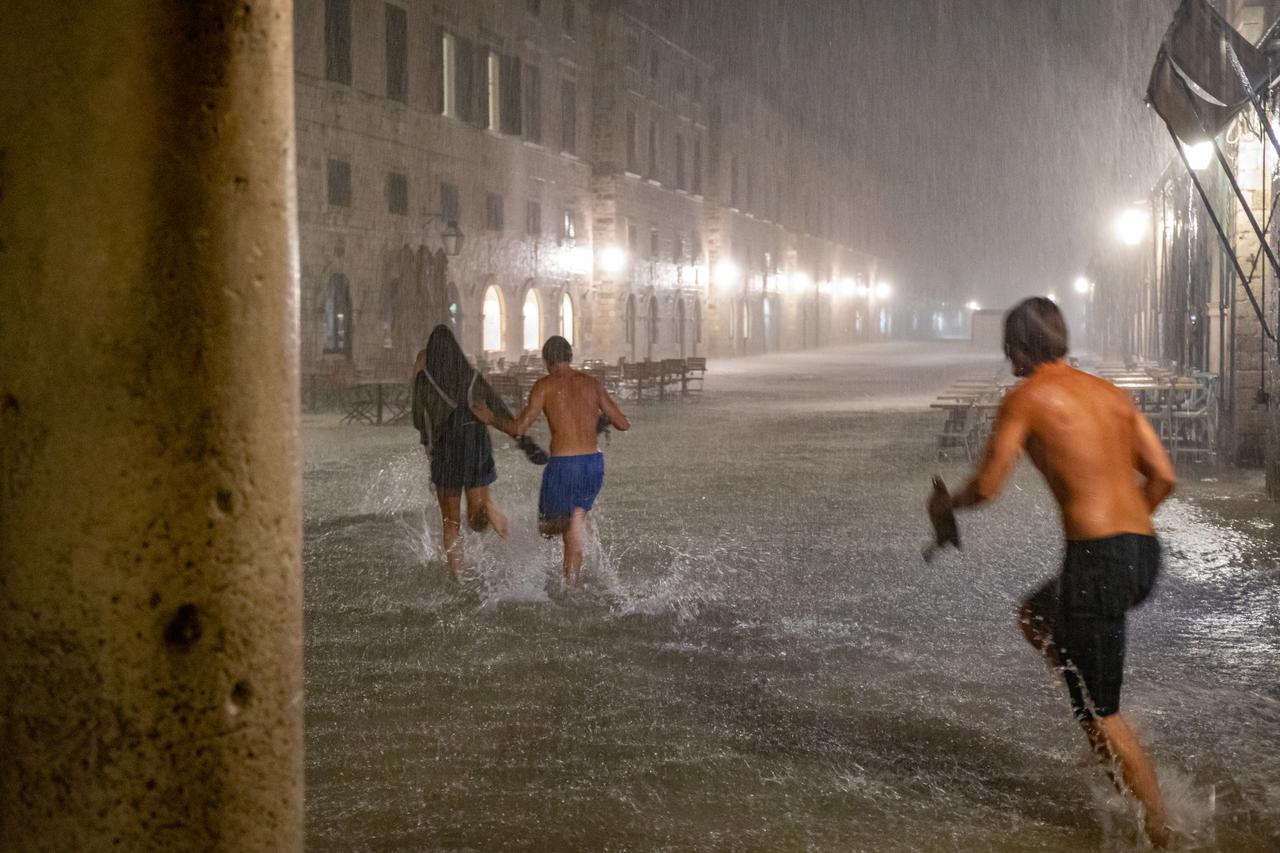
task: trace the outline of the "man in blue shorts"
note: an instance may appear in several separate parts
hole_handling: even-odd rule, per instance
[[[602,414],[613,427],[622,431],[628,430],[631,424],[597,378],[572,368],[572,347],[564,337],[554,336],[546,341],[542,353],[548,373],[533,386],[526,407],[515,420],[497,419],[482,401],[472,401],[476,417],[516,438],[526,435],[540,416],[546,413],[551,435],[551,458],[544,472],[539,501],[539,530],[545,537],[562,536],[564,545],[564,579],[569,586],[577,585],[581,570],[586,517],[602,487],[604,472],[603,457],[598,448],[598,430]]]

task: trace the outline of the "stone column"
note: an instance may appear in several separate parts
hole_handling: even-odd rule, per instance
[[[302,842],[302,715],[300,513],[291,12],[289,0],[9,0],[0,37],[0,850],[299,850]]]

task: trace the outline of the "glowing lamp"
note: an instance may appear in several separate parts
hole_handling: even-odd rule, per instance
[[[608,246],[600,250],[598,260],[601,271],[607,274],[618,274],[625,269],[627,262],[627,253],[621,248],[617,246]]]

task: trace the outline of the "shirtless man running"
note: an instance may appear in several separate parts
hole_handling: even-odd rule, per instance
[[[1004,399],[982,461],[971,481],[956,495],[939,494],[930,500],[931,515],[978,506],[996,498],[1024,448],[1045,478],[1059,505],[1066,539],[1066,554],[1062,572],[1034,592],[1020,607],[1019,622],[1025,636],[1065,678],[1075,714],[1096,754],[1112,768],[1112,779],[1132,793],[1143,807],[1146,834],[1157,847],[1174,842],[1154,767],[1134,733],[1119,712],[1127,610],[1146,599],[1160,567],[1160,548],[1150,516],[1176,485],[1172,466],[1154,431],[1126,393],[1105,380],[1073,369],[1063,361],[1067,348],[1067,330],[1060,311],[1052,301],[1036,297],[1021,302],[1005,318],[1004,347],[1017,376],[1024,378]]]
[[[564,547],[564,578],[567,585],[575,586],[580,578],[586,517],[602,487],[604,474],[603,456],[598,449],[598,426],[602,412],[614,428],[625,432],[631,425],[598,379],[572,368],[572,347],[564,337],[554,335],[545,342],[542,353],[548,374],[535,383],[526,406],[515,420],[497,419],[483,402],[473,401],[472,407],[477,418],[516,438],[526,435],[541,415],[546,413],[551,435],[550,460],[544,472],[539,501],[539,530],[545,537],[562,536]]]

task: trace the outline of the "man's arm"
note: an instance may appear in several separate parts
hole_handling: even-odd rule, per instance
[[[1133,410],[1135,441],[1135,466],[1145,479],[1143,492],[1149,511],[1153,512],[1174,490],[1176,483],[1176,475],[1167,454],[1149,421],[1135,406]]]
[[[546,394],[546,388],[545,379],[540,379],[534,384],[525,407],[515,419],[514,432],[510,433],[513,437],[525,436],[543,413]]]
[[[600,380],[596,379],[597,390],[600,409],[609,419],[613,427],[621,431],[627,431],[630,427],[630,421],[622,412]]]
[[[1030,427],[1028,418],[1016,398],[1006,398],[999,411],[979,467],[967,485],[958,493],[952,496],[952,508],[967,508],[980,505],[998,496],[1016,464],[1028,436]]]

